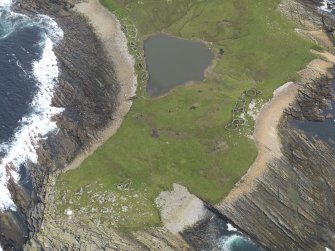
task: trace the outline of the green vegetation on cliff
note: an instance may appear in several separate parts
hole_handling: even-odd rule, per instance
[[[229,123],[235,103],[245,90],[255,88],[263,93],[256,99],[257,104],[270,99],[274,89],[288,81],[294,79],[297,71],[313,58],[308,51],[314,45],[294,32],[294,25],[283,17],[277,10],[278,0],[255,0],[251,1],[223,0],[144,0],[140,1],[124,0],[102,0],[103,4],[118,16],[122,20],[130,20],[139,29],[138,44],[141,45],[144,38],[153,33],[162,32],[189,39],[200,39],[206,41],[216,56],[215,65],[209,72],[204,83],[178,87],[164,96],[157,98],[146,97],[144,84],[140,83],[138,93],[131,110],[117,134],[101,147],[78,168],[61,175],[57,184],[59,199],[59,207],[62,212],[68,207],[78,212],[90,213],[91,220],[98,219],[123,228],[134,229],[159,224],[159,216],[154,200],[161,190],[169,189],[174,182],[184,185],[193,193],[213,203],[217,202],[225,196],[245,172],[256,157],[257,152],[253,142],[250,138],[253,121],[250,115],[245,114],[248,124],[234,131],[225,130],[225,126]],[[224,55],[218,52],[224,47]]]

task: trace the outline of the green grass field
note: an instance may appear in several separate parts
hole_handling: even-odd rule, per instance
[[[193,193],[213,203],[219,202],[245,173],[257,154],[253,141],[249,138],[253,125],[252,117],[247,117],[248,124],[236,131],[227,131],[224,126],[232,119],[232,110],[237,99],[246,89],[255,88],[263,93],[256,100],[263,103],[270,98],[274,89],[297,76],[296,72],[304,67],[312,58],[309,49],[313,47],[312,43],[302,38],[293,31],[295,26],[277,11],[278,0],[148,0],[137,1],[129,0],[100,0],[103,4],[117,15],[122,20],[131,20],[139,30],[138,44],[151,33],[162,32],[189,39],[200,39],[208,42],[217,58],[215,67],[207,76],[204,83],[178,87],[163,97],[150,98],[145,95],[143,82],[140,87],[132,108],[119,131],[106,144],[101,147],[77,169],[61,175],[57,181],[58,207],[61,213],[68,208],[92,221],[96,219],[124,230],[132,230],[160,224],[159,215],[154,200],[161,190],[170,189],[173,182],[184,185]],[[220,48],[224,48],[225,53],[220,57],[219,53]],[[160,137],[153,137],[153,131]],[[91,217],[86,217],[88,211]],[[193,105],[197,109],[190,109]]]

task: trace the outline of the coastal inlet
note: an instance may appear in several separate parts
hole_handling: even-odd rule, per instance
[[[16,210],[16,206],[8,188],[9,179],[26,188],[30,187],[29,170],[26,169],[26,163],[38,163],[36,151],[40,140],[46,139],[48,134],[57,128],[56,123],[52,121],[52,117],[62,112],[63,108],[58,108],[51,105],[54,87],[58,84],[58,72],[57,59],[53,51],[53,45],[63,38],[63,32],[52,19],[44,15],[37,15],[30,17],[10,11],[12,1],[0,1],[0,47],[1,51],[0,60],[0,150],[1,157],[0,168],[0,210]]]
[[[180,85],[184,84],[190,81],[194,81],[203,82],[206,68],[210,65],[213,60],[214,56],[209,48],[202,42],[182,39],[164,34],[157,34],[148,38],[144,43],[144,49],[149,77],[147,85],[147,94],[152,97],[161,95]],[[260,251],[261,249],[227,221],[218,215],[206,209],[208,215],[193,226],[188,228],[181,234],[188,243],[197,250],[210,251]]]

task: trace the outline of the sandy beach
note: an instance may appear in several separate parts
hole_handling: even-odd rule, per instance
[[[224,200],[224,203],[229,203],[238,198],[242,194],[250,191],[255,184],[256,179],[266,171],[266,163],[274,157],[280,157],[282,153],[280,149],[281,145],[277,130],[277,127],[284,110],[292,102],[293,102],[298,90],[297,83],[289,82],[280,87],[274,92],[274,96],[272,100],[263,106],[257,119],[255,124],[255,128],[253,136],[258,152],[258,156],[247,172],[236,185],[235,187]]]
[[[285,109],[294,101],[299,89],[298,83],[288,82],[274,91],[273,98],[263,106],[255,123],[255,127],[253,136],[258,152],[258,156],[246,173],[235,186],[224,200],[223,204],[230,204],[237,200],[241,196],[246,193],[250,193],[257,183],[257,179],[263,176],[267,169],[267,163],[273,159],[282,157],[280,139],[278,135],[278,125]],[[335,63],[335,57],[331,54],[327,52],[322,52],[310,51],[323,59],[314,59],[302,70],[298,73],[301,77],[299,84],[303,84],[318,78],[329,74],[329,69],[333,67]]]
[[[127,39],[124,33],[122,32],[120,23],[115,16],[100,4],[99,0],[88,0],[87,2],[83,2],[78,4],[74,7],[74,11],[80,13],[86,17],[94,29],[98,37],[102,42],[106,51],[106,56],[112,61],[115,68],[116,76],[120,87],[120,91],[117,100],[118,105],[114,114],[112,122],[108,125],[104,131],[100,132],[98,141],[92,143],[89,149],[76,157],[74,161],[68,165],[64,171],[76,168],[91,154],[100,146],[116,133],[116,132],[121,125],[125,116],[129,111],[132,104],[131,97],[135,96],[137,85],[137,77],[135,73],[134,65],[135,61],[128,51],[127,44]]]
[[[134,60],[128,51],[127,44],[127,40],[121,29],[121,25],[115,16],[101,5],[98,0],[87,0],[89,1],[80,3],[75,6],[74,10],[84,15],[95,30],[99,38],[105,46],[106,54],[114,64],[117,75],[117,78],[121,88],[118,98],[118,106],[114,115],[114,119],[108,127],[100,135],[100,140],[92,144],[89,150],[77,157],[65,170],[73,169],[77,167],[92,153],[115,133],[121,125],[125,115],[127,114],[132,104],[130,98],[136,94],[137,81],[134,69]],[[267,169],[267,164],[271,159],[282,157],[281,144],[277,128],[284,111],[295,99],[298,89],[298,83],[288,82],[274,91],[273,98],[263,106],[256,121],[253,137],[258,151],[258,156],[247,172],[236,185],[222,203],[231,203],[245,193],[249,193],[257,183],[257,179],[265,173]],[[162,205],[163,223],[168,230],[175,234],[183,230],[185,226],[190,225],[204,217],[203,204],[198,201],[196,197],[192,197],[182,200],[177,196],[170,196]],[[305,69],[299,72],[302,78],[301,83],[317,77],[321,75],[325,75],[335,62],[335,58],[332,54],[313,51],[319,58],[310,62]],[[176,203],[176,197],[179,201]]]

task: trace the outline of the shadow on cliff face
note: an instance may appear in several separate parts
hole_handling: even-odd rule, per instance
[[[306,98],[301,99],[301,97],[299,98],[300,102],[300,110],[302,109],[306,113],[310,113],[310,115],[307,114],[303,116],[308,119],[301,120],[299,110],[298,112],[291,109],[288,113],[295,119],[290,122],[291,126],[298,128],[305,132],[308,137],[322,140],[331,146],[335,148],[335,123],[334,119],[335,115],[335,98],[334,94],[335,82],[334,80],[324,86],[319,83],[312,86],[309,86],[307,90],[307,85],[304,89],[308,92],[300,93],[300,95],[307,95]],[[319,94],[317,98],[315,94],[313,99],[313,93]],[[307,108],[313,105],[313,109]],[[317,92],[314,91],[317,89],[321,90]],[[321,91],[324,93],[326,94],[322,94]],[[328,80],[323,81],[328,82]]]
[[[300,87],[299,94],[293,107],[287,110],[280,126],[280,132],[283,157],[279,159],[274,159],[268,163],[266,173],[262,176],[258,177],[255,189],[249,193],[243,195],[230,205],[221,205],[220,210],[224,214],[254,239],[272,250],[335,250],[335,216],[333,208],[335,204],[335,149],[319,138],[310,136],[320,133],[321,127],[316,126],[313,130],[308,131],[304,126],[299,127],[306,130],[304,131],[295,127],[297,122],[292,123],[292,119],[305,120],[306,126],[311,123],[325,123],[320,121],[328,120],[326,123],[333,123],[332,111],[328,110],[334,100],[334,95],[332,91],[332,81],[321,79]],[[335,26],[334,16],[318,13],[317,8],[321,2],[312,0],[296,0],[308,7],[301,9],[290,9],[290,15],[296,16],[298,20],[307,21],[326,31],[334,43],[333,33]],[[324,132],[327,139],[329,134]],[[333,130],[329,132],[333,136]]]
[[[199,222],[195,225],[183,231],[181,234],[184,240],[191,246],[196,250],[209,251],[260,251],[260,248],[237,229],[231,225],[228,221],[216,214],[210,212],[210,215],[205,219]]]
[[[289,109],[281,124],[280,131],[283,146],[282,151],[284,156],[280,159],[275,159],[268,164],[268,170],[263,176],[258,178],[256,188],[250,193],[244,195],[231,205],[223,205],[220,210],[251,236],[272,250],[325,250],[325,247],[335,250],[335,216],[333,209],[335,202],[335,149],[320,140],[307,137],[303,131],[290,126],[288,122],[292,117],[293,113],[295,118],[300,116],[306,119],[318,118],[322,117],[322,112],[314,106],[326,107],[327,99],[332,99],[331,88],[331,83],[322,79],[317,83],[302,87],[296,103],[293,108]]]

